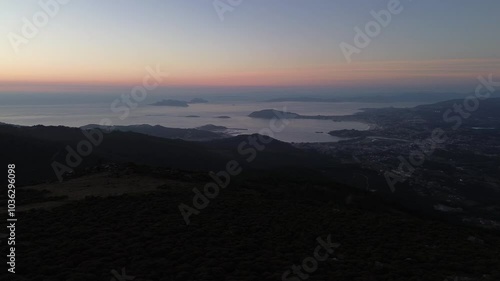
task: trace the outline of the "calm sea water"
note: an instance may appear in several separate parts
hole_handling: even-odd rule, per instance
[[[242,134],[256,133],[270,125],[268,120],[258,119],[247,117],[251,112],[270,108],[306,115],[348,115],[357,112],[362,108],[399,107],[411,107],[417,105],[416,103],[393,103],[389,104],[377,103],[326,103],[304,102],[282,102],[276,103],[260,102],[221,103],[193,104],[186,108],[143,105],[131,110],[128,117],[121,119],[122,112],[113,112],[110,107],[110,103],[78,104],[68,105],[18,105],[0,106],[0,122],[21,125],[61,125],[73,127],[77,127],[89,124],[99,124],[104,117],[110,119],[114,125],[126,125],[147,124],[178,128],[194,128],[209,124],[228,127],[230,133],[235,135]],[[339,138],[328,135],[329,130],[350,129],[367,130],[369,125],[357,122],[336,122],[325,120],[294,120],[281,132],[273,136],[280,140],[290,142],[337,142]],[[230,116],[226,119],[216,118],[220,116]]]

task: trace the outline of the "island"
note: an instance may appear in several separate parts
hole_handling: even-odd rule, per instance
[[[219,126],[211,124],[206,124],[208,125],[201,126],[196,128],[196,129],[205,131],[218,132],[227,130],[228,128],[224,126]]]
[[[187,102],[178,100],[169,99],[165,99],[151,104],[153,106],[165,106],[182,107],[188,107],[189,105]]]
[[[299,114],[281,111],[273,109],[264,109],[266,110],[257,111],[253,112],[247,116],[254,118],[268,119],[279,118],[297,118],[301,117]]]

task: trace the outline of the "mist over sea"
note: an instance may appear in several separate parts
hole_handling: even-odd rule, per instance
[[[227,127],[227,132],[233,135],[257,133],[262,129],[269,127],[269,120],[252,118],[247,116],[252,112],[265,109],[273,109],[307,115],[348,115],[358,112],[363,108],[400,107],[412,107],[421,103],[412,102],[380,103],[340,102],[272,102],[254,101],[232,97],[216,97],[206,98],[210,103],[192,104],[187,107],[163,106],[152,106],[150,102],[161,99],[151,99],[140,104],[135,108],[131,108],[128,115],[123,119],[123,111],[112,110],[111,105],[114,99],[121,96],[97,96],[92,100],[74,98],[63,104],[60,99],[54,98],[42,104],[38,104],[32,99],[25,97],[17,100],[13,99],[0,105],[0,122],[12,124],[29,126],[38,125],[60,125],[72,127],[78,127],[90,124],[99,124],[104,117],[110,119],[114,125],[137,125],[141,124],[158,125],[174,128],[194,128],[210,124]],[[327,133],[333,130],[348,129],[365,130],[369,128],[368,124],[356,122],[334,122],[330,120],[295,119],[281,132],[274,135],[277,139],[289,142],[330,142],[339,141],[338,137],[331,136]]]

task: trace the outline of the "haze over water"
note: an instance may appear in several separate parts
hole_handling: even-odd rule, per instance
[[[234,135],[256,133],[265,128],[269,128],[269,120],[247,117],[250,113],[265,109],[273,109],[307,115],[324,115],[328,116],[349,115],[359,111],[363,108],[398,107],[409,107],[417,105],[417,103],[366,103],[344,102],[333,103],[323,102],[265,102],[225,100],[201,104],[191,104],[187,107],[161,106],[153,106],[147,103],[130,110],[130,115],[121,120],[122,112],[113,112],[110,107],[110,103],[104,102],[44,105],[23,104],[17,105],[0,105],[0,122],[29,126],[38,125],[60,125],[74,127],[78,127],[90,124],[99,124],[103,118],[109,118],[116,125],[136,125],[141,124],[158,125],[174,128],[194,128],[210,124],[227,127],[229,133]],[[334,122],[330,120],[294,119],[282,132],[276,133],[275,137],[280,140],[290,142],[324,142],[339,141],[338,137],[331,136],[327,133],[333,130],[348,129],[365,130],[369,128],[368,124],[356,122]],[[218,118],[222,116],[231,118]]]

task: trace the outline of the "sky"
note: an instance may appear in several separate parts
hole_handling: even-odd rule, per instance
[[[105,92],[115,88],[131,86],[141,82],[148,66],[158,66],[170,76],[162,82],[162,86],[182,88],[252,87],[325,88],[333,91],[412,92],[472,92],[478,76],[492,74],[500,76],[500,35],[498,37],[500,0],[471,1],[467,0],[401,0],[393,14],[388,7],[394,0],[240,0],[189,0],[121,0],[43,0],[35,1],[2,0],[0,6],[0,93],[31,92]],[[355,43],[356,27],[363,32],[367,24],[374,21],[371,11],[379,12],[385,10],[392,18],[368,37],[370,42],[364,46]],[[350,55],[350,63],[341,47],[342,42],[358,50]],[[24,32],[31,23],[36,26],[36,32]],[[54,9],[44,10],[42,2]]]

